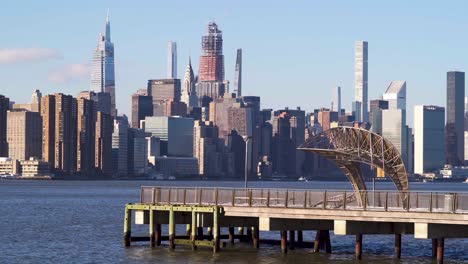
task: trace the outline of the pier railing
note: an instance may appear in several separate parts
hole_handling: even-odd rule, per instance
[[[395,191],[363,191],[361,199],[357,199],[352,190],[337,191],[276,189],[251,189],[219,188],[187,188],[142,186],[140,194],[140,203],[156,204],[211,205],[242,207],[263,207],[296,208],[330,210],[330,209],[353,210],[386,211],[408,211],[415,212],[448,213],[468,214],[468,193],[424,192],[408,192],[404,193]]]

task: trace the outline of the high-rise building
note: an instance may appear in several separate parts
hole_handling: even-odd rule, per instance
[[[146,133],[142,129],[132,128],[128,128],[128,140],[127,155],[128,173],[133,176],[144,175],[147,171],[147,167],[148,161],[147,152]]]
[[[446,163],[453,165],[461,165],[464,160],[464,108],[465,86],[465,72],[452,71],[447,73],[447,92],[446,115],[445,145],[446,149]]]
[[[112,172],[112,142],[113,122],[113,118],[109,114],[98,111],[96,115],[95,136],[95,167],[99,174],[106,176],[110,176]]]
[[[77,167],[77,103],[76,99],[69,95],[59,93],[52,95],[47,95],[41,99],[42,132],[43,139],[42,157],[45,162],[50,162],[52,167],[58,172],[67,174],[75,172]]]
[[[38,112],[34,112],[19,110],[10,110],[7,114],[7,133],[8,153],[8,157],[19,160],[27,160],[30,158],[36,158],[40,159],[42,155],[42,123],[40,114]]]
[[[95,91],[96,93],[101,92],[105,92],[110,94],[111,102],[111,115],[116,117],[117,113],[116,107],[115,88],[115,76],[114,53],[114,45],[111,41],[111,37],[109,16],[108,14],[106,21],[104,34],[99,34],[98,38],[98,42],[96,48],[94,52],[92,61],[91,82],[91,90]]]
[[[131,100],[131,107],[132,111],[131,118],[131,126],[134,128],[139,128],[140,121],[145,119],[145,117],[154,115],[153,114],[153,107],[152,96],[140,95],[136,93],[132,95]]]
[[[202,36],[202,53],[200,57],[199,66],[199,81],[224,81],[224,65],[223,44],[222,31],[218,29],[218,25],[214,22],[210,22],[207,27],[206,34]]]
[[[237,53],[235,69],[234,84],[234,92],[237,96],[238,97],[242,96],[242,49],[237,49]]]
[[[326,131],[330,129],[331,127],[331,123],[336,122],[338,122],[338,112],[332,111],[331,111],[328,109],[321,109],[317,114],[317,121],[318,123],[321,127],[322,131]]]
[[[183,102],[190,108],[197,107],[198,105],[198,98],[195,87],[195,78],[191,63],[191,59],[189,57],[189,62],[186,68],[186,69],[182,86],[181,91],[181,102]]]
[[[119,115],[114,121],[114,127],[112,135],[112,161],[113,175],[122,176],[127,176],[128,170],[128,133],[129,125],[127,119]]]
[[[362,122],[368,122],[368,41],[356,41],[355,44],[354,72],[355,101],[353,103],[353,110],[355,113],[355,121]]]
[[[7,112],[9,108],[10,103],[8,98],[2,95],[0,95],[0,157],[7,157],[8,155],[8,145],[6,140],[7,128]]]
[[[88,175],[94,172],[95,165],[94,161],[95,155],[95,125],[96,109],[94,101],[84,98],[78,98],[77,101],[77,171],[84,175]]]
[[[382,99],[388,101],[388,109],[399,109],[406,110],[406,81],[392,81],[383,95]]]
[[[382,135],[382,110],[388,109],[388,101],[382,100],[376,99],[378,100],[371,100],[370,102],[369,121],[371,124],[371,131],[380,135]]]
[[[42,95],[40,91],[39,90],[35,90],[32,94],[30,103],[22,104],[16,104],[18,103],[13,104],[12,110],[13,109],[21,109],[29,111],[38,112],[40,111],[40,102]]]
[[[161,155],[174,156],[193,156],[193,128],[194,120],[191,118],[187,118],[175,116],[173,117],[161,116],[145,117],[145,132],[149,133],[153,136],[159,137],[161,141]]]
[[[401,109],[388,109],[384,110],[381,110],[382,114],[382,136],[390,141],[400,153],[405,166],[409,167],[408,160],[408,132],[409,130],[406,124],[406,111]]]
[[[272,159],[274,172],[284,175],[293,176],[301,175],[303,166],[304,156],[303,152],[298,151],[297,147],[305,141],[305,112],[299,108],[296,110],[287,109],[275,111],[272,122],[273,130]]]
[[[154,80],[148,80],[148,85],[147,87],[149,96],[152,96],[153,105],[161,103],[168,100],[180,101],[181,93],[181,84],[180,79],[156,79]]]
[[[341,87],[339,86],[337,86],[334,90],[333,94],[333,98],[331,111],[336,111],[338,114],[338,116],[341,116]]]
[[[218,128],[213,123],[208,121],[204,122],[200,121],[195,121],[194,128],[194,140],[193,144],[194,156],[198,161],[198,174],[207,177],[215,177],[220,178],[224,176],[232,176],[234,173],[234,158],[233,153],[229,152],[224,143],[218,136]]]
[[[167,46],[168,50],[167,57],[167,78],[170,79],[177,79],[177,46],[176,42],[169,41]]]
[[[441,107],[429,105],[418,105],[414,107],[414,173],[421,174],[439,171],[439,169],[444,165],[445,159],[444,134],[444,129],[445,109]]]
[[[42,119],[42,159],[45,161],[50,163],[52,168],[55,168],[55,95],[48,95],[41,98],[41,111],[40,111]]]

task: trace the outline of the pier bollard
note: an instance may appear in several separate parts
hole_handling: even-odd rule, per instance
[[[444,254],[444,238],[438,238],[437,241],[437,264],[443,264]]]
[[[295,249],[295,231],[293,230],[289,230],[289,241],[290,241],[289,245],[289,249],[291,249],[291,250]]]
[[[197,229],[196,224],[197,224],[196,211],[192,209],[191,227],[191,233],[190,238],[192,245],[192,250],[195,250],[196,248],[195,242],[196,238],[196,233]]]
[[[254,248],[258,249],[259,247],[259,228],[260,227],[256,226],[252,228],[253,230],[252,229],[253,240],[253,244]]]
[[[402,235],[400,234],[395,234],[395,245],[394,254],[396,258],[400,259],[401,257],[401,243]]]
[[[212,239],[213,245],[213,253],[217,253],[218,252],[220,248],[220,244],[219,233],[220,229],[218,223],[218,216],[219,210],[218,206],[216,206],[214,207],[213,216],[213,241]]]
[[[129,247],[131,243],[131,211],[128,207],[128,204],[125,208],[124,221],[124,245],[125,247]]]
[[[149,211],[149,233],[150,243],[150,247],[155,247],[155,230],[154,212],[151,208]]]
[[[303,242],[303,232],[302,230],[298,230],[297,233],[297,242],[298,244],[302,244]]]
[[[234,244],[234,227],[229,227],[228,230],[229,240],[231,244]]]
[[[175,247],[175,228],[174,213],[173,206],[171,206],[169,212],[169,228],[168,226],[169,234],[169,247],[172,251]]]
[[[284,230],[279,231],[281,232],[281,252],[284,254],[288,253],[287,252],[287,232],[288,231]]]
[[[362,234],[358,234],[357,236],[356,234],[356,238],[355,253],[357,261],[362,259],[362,242],[363,236]]]

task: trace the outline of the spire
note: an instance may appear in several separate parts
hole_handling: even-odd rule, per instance
[[[109,8],[107,11],[106,21],[105,30],[105,36],[106,42],[111,42],[110,24],[109,15]]]

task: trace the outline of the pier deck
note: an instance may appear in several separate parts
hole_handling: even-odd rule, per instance
[[[141,187],[139,203],[127,204],[125,212],[124,243],[128,247],[132,241],[131,232],[131,212],[134,211],[135,224],[149,224],[149,241],[152,246],[159,245],[161,241],[161,223],[170,226],[168,239],[171,250],[176,244],[191,245],[194,249],[198,246],[212,246],[214,253],[220,249],[220,238],[227,238],[233,243],[235,238],[252,242],[256,248],[259,244],[259,231],[280,231],[282,252],[287,253],[287,231],[289,231],[289,244],[294,246],[296,233],[298,242],[302,239],[302,230],[318,230],[313,249],[317,252],[323,246],[327,252],[331,252],[329,231],[333,230],[335,235],[356,235],[356,258],[360,260],[362,253],[362,235],[381,234],[395,234],[395,255],[398,259],[401,254],[401,234],[413,234],[416,239],[432,239],[434,256],[439,263],[443,263],[443,254],[444,238],[468,238],[468,193],[416,192],[378,191],[369,191],[361,192],[361,197],[357,200],[353,191],[331,191],[309,190],[204,188],[187,188],[153,187]],[[175,236],[175,224],[187,224],[187,235]],[[221,227],[229,227],[229,236],[222,236],[219,231]],[[236,237],[233,227],[238,227],[240,231]],[[203,227],[207,228],[209,234],[203,235]],[[210,237],[211,241],[202,240]],[[247,234],[242,233],[245,227]]]

